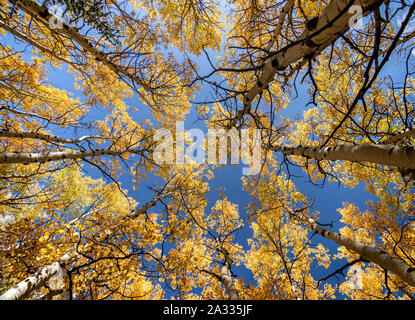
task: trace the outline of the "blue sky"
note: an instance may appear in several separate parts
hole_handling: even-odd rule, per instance
[[[374,198],[364,190],[364,186],[359,186],[354,189],[345,188],[335,183],[326,182],[322,188],[316,186],[309,182],[306,174],[301,169],[291,168],[294,175],[292,179],[299,191],[306,195],[309,199],[314,198],[314,208],[320,212],[320,222],[328,223],[340,218],[337,209],[342,207],[345,201],[356,204],[364,211],[366,200]],[[241,217],[246,218],[245,207],[251,199],[242,188],[242,165],[230,165],[223,168],[214,169],[215,177],[210,183],[211,191],[208,197],[209,203],[207,208],[208,212],[218,199],[217,188],[224,188],[229,201],[238,204]],[[82,95],[73,88],[73,78],[63,69],[51,70],[49,80],[57,87],[74,93],[75,97]],[[292,101],[291,105],[286,109],[285,114],[293,118],[297,115],[301,115],[306,108],[309,98],[304,87],[299,86],[299,97]],[[123,188],[129,190],[129,194],[142,204],[152,199],[152,192],[145,187],[138,190],[132,190],[133,185],[130,175],[124,175],[121,180]],[[127,100],[130,107],[138,107],[139,111],[134,114],[134,120],[141,120],[152,117],[147,108],[140,103],[136,96]],[[402,64],[390,60],[381,74],[391,74],[393,78],[402,80]],[[207,133],[206,127],[203,122],[196,122],[197,116],[193,108],[191,112],[187,117],[185,123],[185,129],[198,128]],[[342,265],[344,261],[335,260],[328,270],[317,268],[313,271],[316,279],[323,277]],[[247,223],[245,228],[238,233],[237,242],[246,247],[246,239],[252,235]],[[321,242],[335,254],[338,246],[331,242],[325,241],[320,235],[313,238],[314,243]],[[201,74],[205,74],[211,72],[202,54],[197,60],[202,67]],[[251,275],[242,268],[237,268],[235,273],[249,281]],[[103,114],[93,109],[88,116],[93,119],[101,119]],[[87,172],[95,177],[102,177],[100,173],[93,169]],[[15,48],[19,46],[9,36],[8,41],[10,46]],[[201,91],[201,97],[208,93],[209,88],[203,87]],[[334,228],[335,232],[341,227],[341,223],[335,223]],[[63,131],[62,135],[70,134]],[[412,32],[415,26],[410,26]],[[213,53],[217,56],[222,53]],[[149,185],[153,183],[150,178]]]
[[[343,207],[343,202],[355,203],[360,209],[364,210],[366,200],[374,198],[367,192],[363,190],[365,186],[361,185],[354,189],[346,188],[337,183],[325,182],[324,186],[319,187],[312,184],[309,180],[305,172],[298,168],[291,167],[290,170],[293,175],[292,179],[299,191],[307,196],[309,200],[314,198],[313,209],[320,211],[319,222],[328,223],[341,219],[336,209]],[[214,170],[214,178],[210,182],[210,192],[208,196],[209,203],[206,209],[208,213],[219,198],[217,188],[224,188],[229,201],[238,205],[241,218],[246,219],[245,206],[253,199],[242,188],[242,168],[244,164],[238,165],[228,165]],[[290,106],[284,110],[284,115],[294,118],[305,110],[310,98],[301,84],[298,88],[298,97],[292,101]],[[128,194],[141,203],[149,201],[152,197],[152,191],[147,188],[144,182],[143,187],[137,190],[132,189],[133,183],[129,174],[125,174],[121,179],[122,187],[128,190]],[[61,70],[52,71],[49,79],[58,87],[79,95],[72,86],[73,81],[70,75]],[[139,111],[134,114],[134,119],[139,121],[148,118],[153,119],[147,108],[140,103],[138,97],[132,97],[126,101],[132,107],[138,107]],[[197,121],[197,115],[194,109],[185,118],[185,130],[197,128],[207,133],[206,125],[201,121]],[[316,280],[320,279],[343,265],[346,261],[334,260],[328,270],[316,265],[313,274]],[[248,249],[246,240],[253,235],[247,222],[244,228],[238,232],[236,241],[245,248]],[[317,235],[313,239],[312,244],[323,243],[325,247],[330,249],[330,254],[336,254],[338,245]],[[251,274],[243,267],[237,267],[234,271],[238,276],[248,281],[253,280]],[[399,76],[400,72],[392,60],[384,71]],[[102,119],[103,113],[93,110],[87,116],[92,119]],[[102,177],[101,173],[93,168],[87,172],[95,177]],[[203,62],[203,55],[199,64],[203,67],[201,74],[205,71],[210,72],[207,64]],[[204,96],[210,88],[203,87],[199,95]],[[338,221],[332,230],[337,231],[343,226]],[[154,182],[151,175],[147,186],[152,186]],[[337,279],[333,278],[327,282],[335,284]],[[161,205],[155,209],[161,209]]]

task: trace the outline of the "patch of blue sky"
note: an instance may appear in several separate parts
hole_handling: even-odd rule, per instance
[[[320,212],[320,222],[327,223],[333,222],[333,230],[337,231],[343,226],[339,221],[340,216],[337,210],[342,207],[345,201],[356,204],[361,210],[365,209],[367,200],[376,200],[373,196],[364,190],[364,185],[360,185],[353,189],[347,188],[334,182],[326,182],[323,186],[319,187],[312,184],[303,170],[296,168],[290,168],[292,174],[292,179],[299,191],[306,195],[309,199],[314,198],[313,208]],[[240,213],[242,219],[247,220],[245,208],[252,200],[248,193],[242,189],[242,168],[244,164],[221,167],[214,170],[214,178],[210,182],[211,191],[208,195],[209,203],[205,211],[209,212],[211,208],[219,198],[217,188],[224,188],[229,201],[238,205]],[[58,88],[66,90],[83,100],[82,93],[76,90],[73,85],[74,81],[72,75],[67,73],[65,64],[62,69],[49,69],[48,80]],[[299,96],[292,100],[290,105],[280,113],[293,119],[297,116],[301,117],[303,112],[308,108],[309,96],[306,92],[306,86],[298,85]],[[134,183],[131,174],[127,171],[121,178],[121,186],[128,190],[128,194],[143,204],[151,199],[154,192],[145,186],[137,190],[133,190]],[[147,107],[146,108],[135,94],[132,98],[126,99],[126,103],[132,108],[136,107],[140,111],[133,113],[134,120],[139,121],[149,119],[153,122],[157,121]],[[388,63],[382,71],[382,75],[390,75],[395,79],[402,78],[402,61],[395,60]],[[185,129],[197,128],[207,132],[205,123],[199,120],[194,107],[186,117],[185,122]],[[236,232],[236,242],[241,245],[247,250],[249,249],[247,239],[252,237],[252,232],[247,222],[244,228]],[[315,266],[312,272],[316,279],[320,279],[346,262],[341,260],[335,260],[328,270]],[[211,68],[204,55],[197,57],[193,55],[191,57],[200,68],[199,72],[203,75],[211,72]],[[320,242],[334,254],[339,246],[317,235],[313,239],[313,244]],[[94,107],[87,115],[87,119],[102,120],[107,112]],[[243,267],[235,267],[234,272],[248,282],[253,280],[251,272]],[[195,99],[206,97],[211,95],[210,87],[204,85]],[[7,35],[6,43],[15,48],[19,48],[22,44]],[[86,166],[87,173],[94,177],[102,177],[101,173],[96,169]],[[184,59],[184,53],[170,47],[178,60]],[[160,184],[161,180],[150,174],[148,185],[153,185],[157,180]],[[213,57],[221,56],[225,53],[208,50],[208,54]],[[74,132],[61,130],[62,137],[73,137]],[[408,33],[415,30],[413,22],[407,31]],[[160,205],[154,208],[155,212],[164,208]],[[398,25],[404,19],[397,17]],[[26,51],[25,56],[30,58],[30,52]]]

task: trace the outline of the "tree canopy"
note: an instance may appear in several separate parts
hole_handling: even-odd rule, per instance
[[[344,299],[415,300],[415,103],[415,1],[401,0],[220,1],[210,0],[87,0],[0,0],[0,299],[75,299],[79,300],[132,299],[182,299],[307,300]],[[328,210],[331,198],[338,200],[337,212]],[[228,180],[231,189],[217,182]],[[345,190],[357,190],[351,198]]]

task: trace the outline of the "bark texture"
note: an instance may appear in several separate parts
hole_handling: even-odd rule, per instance
[[[61,33],[68,37],[80,46],[84,50],[92,55],[97,60],[104,64],[117,74],[121,76],[124,76],[141,86],[147,91],[151,91],[149,86],[145,84],[142,80],[126,68],[111,61],[107,54],[94,46],[89,39],[82,35],[74,28],[62,21],[62,29],[55,29],[56,32]],[[8,0],[13,4],[27,13],[31,15],[46,26],[49,27],[49,21],[56,18],[46,7],[33,0]]]
[[[122,150],[100,149],[95,150],[83,151],[78,150],[76,151],[49,152],[51,153],[37,153],[15,152],[0,152],[0,164],[21,163],[21,164],[38,163],[42,163],[61,160],[67,160],[72,159],[72,160],[104,155],[119,156],[125,153],[131,153],[142,154],[145,152],[141,150],[126,149]]]
[[[104,139],[100,136],[85,136],[75,139],[71,139],[61,138],[54,135],[35,132],[21,132],[4,130],[0,130],[0,137],[13,138],[31,139],[35,139],[42,140],[48,142],[53,142],[71,144],[77,144],[83,141],[90,139]]]
[[[415,148],[413,145],[407,146],[371,144],[367,144],[365,145],[359,145],[355,146],[351,145],[341,145],[321,148],[313,147],[307,147],[299,146],[295,147],[281,146],[266,146],[267,149],[280,152],[288,156],[293,155],[301,156],[318,160],[344,160],[358,162],[368,162],[386,165],[397,166],[402,168],[415,169]]]
[[[400,140],[410,137],[414,137],[415,135],[415,129],[408,129],[403,132],[398,134],[397,134],[381,143],[383,144],[392,144],[397,142]]]
[[[68,263],[72,258],[73,260],[73,255],[66,255],[61,258],[60,262],[55,262],[49,265],[42,268],[34,274],[18,284],[13,287],[4,293],[0,296],[0,300],[19,300],[24,299],[30,295],[34,291],[40,288],[49,281],[48,280],[58,273],[61,269],[61,263]]]
[[[224,257],[224,261],[222,266],[220,270],[220,277],[221,281],[225,288],[228,294],[230,300],[239,300],[239,294],[236,288],[232,277],[231,268],[233,262],[229,255],[229,252],[221,246],[220,245],[218,251],[222,253]]]
[[[34,291],[40,288],[44,285],[55,275],[60,271],[63,265],[68,264],[76,260],[78,257],[78,253],[69,253],[60,258],[59,262],[55,262],[40,269],[36,273],[22,281],[18,284],[11,288],[0,296],[0,300],[21,300],[26,298]],[[146,213],[146,211],[155,205],[163,196],[159,195],[138,209],[132,211],[132,213],[122,218],[124,221],[136,218],[141,215]],[[108,233],[101,235],[97,241],[103,241],[109,237],[112,233]],[[74,223],[77,219],[73,219]]]
[[[222,280],[223,285],[224,285],[227,292],[230,300],[239,300],[239,295],[232,278],[230,274],[229,265],[225,262],[221,269],[220,275]]]
[[[290,216],[294,219],[309,226],[313,230],[325,238],[331,240],[353,252],[359,255],[363,260],[374,263],[384,269],[394,273],[404,282],[415,287],[415,269],[402,260],[394,257],[391,255],[381,250],[373,249],[359,242],[332,231],[330,231],[320,226],[314,219],[300,215],[289,210]]]
[[[331,240],[355,253],[359,254],[364,260],[374,263],[386,270],[390,271],[397,275],[401,280],[415,287],[415,269],[403,261],[394,257],[383,251],[373,249],[369,247],[335,232],[329,231],[318,225],[314,220],[310,219],[309,223],[312,229],[327,239]]]
[[[320,16],[315,17],[308,21],[304,30],[301,36],[288,45],[274,53],[264,65],[262,73],[257,82],[248,92],[244,98],[244,106],[230,123],[230,128],[242,119],[244,115],[250,112],[252,102],[269,84],[273,79],[278,71],[282,71],[292,64],[303,59],[311,59],[335,42],[343,34],[350,28],[350,21],[354,16],[349,10],[353,5],[357,5],[361,7],[363,16],[368,15],[384,2],[377,0],[357,0],[353,1],[347,0],[332,0],[323,11]]]

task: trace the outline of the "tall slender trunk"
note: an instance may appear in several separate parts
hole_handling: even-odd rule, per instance
[[[408,129],[406,130],[389,138],[384,141],[380,142],[383,144],[392,144],[398,142],[398,141],[408,137],[414,137],[415,135],[415,129]],[[414,33],[415,35],[415,32]]]
[[[55,262],[42,268],[32,275],[27,278],[4,293],[0,296],[0,300],[20,300],[25,298],[31,294],[34,291],[40,288],[44,285],[55,275],[62,269],[61,265],[71,262],[75,257],[75,255],[67,254],[60,259],[59,262]]]
[[[220,246],[218,250],[220,252],[224,255],[224,261],[222,266],[220,270],[220,279],[226,290],[228,294],[230,300],[239,300],[239,295],[238,291],[235,286],[232,276],[231,271],[231,267],[233,262],[229,255],[229,252],[228,252]]]
[[[415,286],[415,269],[400,259],[394,257],[384,251],[373,249],[359,242],[332,231],[330,231],[322,227],[312,218],[301,216],[289,210],[290,216],[307,225],[313,230],[325,238],[331,240],[353,252],[360,255],[360,257],[366,261],[372,262],[384,269],[392,272],[398,276],[401,280],[410,285]]]
[[[151,88],[135,75],[126,68],[111,61],[107,54],[94,46],[89,39],[82,35],[74,28],[62,21],[62,29],[54,30],[68,37],[79,45],[84,50],[92,55],[97,60],[104,64],[117,74],[121,76],[124,76],[141,86],[147,91],[151,91]],[[48,27],[50,19],[55,19],[54,15],[49,12],[48,8],[33,0],[9,0],[9,2],[31,15],[36,19]]]
[[[274,78],[278,71],[286,69],[289,65],[302,59],[311,59],[317,55],[333,43],[350,28],[350,21],[354,16],[349,10],[353,5],[357,5],[361,7],[363,16],[368,15],[384,2],[377,0],[357,0],[353,1],[347,0],[332,0],[323,11],[320,16],[315,17],[308,21],[304,31],[301,36],[290,44],[279,50],[264,64],[262,73],[257,82],[248,92],[245,96],[243,102],[244,106],[230,123],[229,127],[233,126],[242,119],[244,115],[249,113],[251,109],[251,104],[255,98],[265,89]]]
[[[359,162],[369,162],[400,167],[402,168],[415,169],[415,145],[406,146],[373,144],[366,144],[364,145],[340,145],[329,147],[320,148],[316,147],[306,147],[300,146],[294,147],[280,146],[276,145],[272,146],[264,146],[269,150],[281,152],[286,155],[294,155],[301,156],[318,160],[343,160]]]
[[[226,261],[222,266],[220,274],[222,280],[221,280],[226,289],[227,292],[230,300],[239,300],[239,295],[237,290],[234,284],[234,282],[230,273],[230,267]]]
[[[31,139],[35,139],[42,140],[48,142],[54,142],[68,144],[77,144],[83,141],[90,139],[105,139],[101,136],[93,135],[89,136],[85,136],[75,139],[60,138],[54,135],[50,134],[35,132],[12,131],[0,129],[0,137],[12,138]]]
[[[36,273],[22,281],[1,295],[0,300],[19,300],[24,299],[30,295],[34,291],[42,287],[55,275],[60,271],[61,271],[62,265],[68,264],[76,260],[78,257],[78,253],[69,253],[61,257],[58,261],[44,267],[37,271]],[[127,220],[134,219],[143,214],[157,203],[163,196],[159,195],[138,209],[134,210],[128,215],[122,218],[123,221]],[[111,234],[105,233],[107,234],[100,235],[97,241],[103,241],[108,238]]]
[[[314,221],[311,225],[312,229],[327,239],[333,240],[338,244],[360,255],[365,260],[376,264],[381,267],[394,273],[403,281],[415,287],[415,269],[403,261],[394,257],[383,251],[373,249],[369,247],[335,232],[329,231],[316,224]]]
[[[131,153],[142,154],[145,152],[142,150],[126,149],[121,150],[103,149],[98,149],[92,150],[80,151],[82,150],[41,153],[13,152],[0,152],[0,164],[20,163],[24,164],[35,163],[42,163],[61,160],[72,159],[72,160],[79,159],[83,159],[89,157],[105,155],[119,156],[125,153]]]

